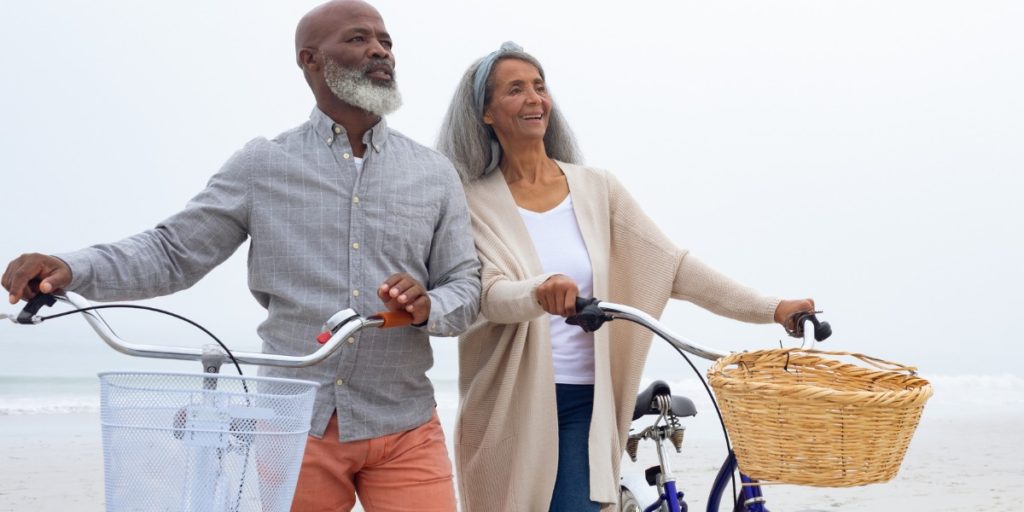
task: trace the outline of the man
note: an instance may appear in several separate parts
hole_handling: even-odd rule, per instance
[[[348,306],[365,314],[385,307],[412,314],[415,327],[365,332],[323,363],[307,369],[264,369],[265,375],[308,379],[321,382],[293,511],[350,510],[357,492],[366,510],[455,510],[452,474],[426,370],[433,366],[428,334],[452,336],[466,329],[477,314],[480,289],[478,264],[470,233],[466,203],[456,171],[445,158],[390,129],[383,117],[401,105],[395,79],[391,39],[377,10],[358,0],[334,0],[313,9],[297,24],[296,57],[317,102],[308,122],[269,141],[258,137],[235,154],[185,209],[152,229],[121,241],[58,256],[25,254],[11,262],[1,280],[12,302],[67,288],[97,300],[128,300],[167,294],[189,287],[249,239],[249,283],[252,294],[269,314],[258,330],[267,352],[299,355],[315,350],[318,326],[335,311]]]

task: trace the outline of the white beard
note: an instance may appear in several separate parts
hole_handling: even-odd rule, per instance
[[[385,116],[397,110],[402,104],[401,96],[394,78],[386,85],[379,84],[367,77],[365,71],[343,67],[335,61],[331,57],[324,55],[324,77],[329,88],[337,98],[348,104],[380,116]]]

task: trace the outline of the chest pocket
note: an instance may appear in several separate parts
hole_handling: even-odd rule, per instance
[[[436,227],[439,220],[439,205],[427,204],[400,200],[388,205],[387,218],[388,232],[384,247],[388,254],[402,264],[406,270],[425,282],[427,275],[427,265]]]

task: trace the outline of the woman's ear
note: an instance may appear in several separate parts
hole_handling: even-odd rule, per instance
[[[493,117],[490,115],[489,110],[486,110],[483,115],[482,118],[483,122],[487,125],[493,125]]]

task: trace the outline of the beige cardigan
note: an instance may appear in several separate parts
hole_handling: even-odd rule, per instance
[[[455,433],[456,462],[462,509],[467,512],[500,511],[540,512],[548,510],[556,474],[558,446],[554,376],[548,317],[534,299],[535,288],[552,274],[545,274],[501,172],[494,172],[466,186],[476,246],[482,263],[482,291],[481,318],[459,339],[460,403]],[[718,314],[745,321],[771,323],[778,300],[743,287],[699,262],[667,239],[616,179],[607,172],[559,162],[568,180],[575,213],[591,260],[594,292],[597,298],[636,307],[658,317],[670,297],[689,301]],[[652,334],[636,325],[622,321],[610,323],[595,334],[595,394],[589,438],[591,498],[609,508],[618,501],[618,474],[639,383]]]

